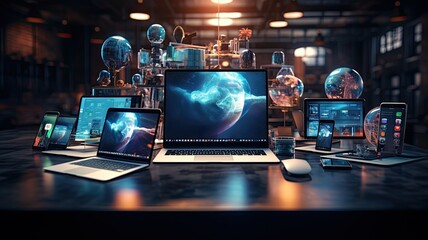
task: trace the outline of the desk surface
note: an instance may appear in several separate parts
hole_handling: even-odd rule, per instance
[[[19,216],[19,212],[36,212],[40,213],[53,212],[103,212],[127,214],[132,213],[161,214],[165,213],[186,214],[193,213],[196,217],[198,213],[211,214],[215,213],[230,214],[232,220],[235,213],[249,213],[277,219],[280,213],[297,214],[320,213],[344,212],[356,214],[363,212],[404,212],[428,212],[428,163],[426,159],[410,163],[386,167],[353,163],[353,170],[325,170],[319,164],[319,154],[296,151],[296,157],[307,159],[312,168],[311,179],[303,182],[294,182],[286,180],[280,164],[152,164],[149,169],[137,172],[109,182],[98,182],[67,175],[45,172],[42,167],[73,160],[74,158],[37,153],[30,148],[35,133],[34,129],[15,129],[0,131],[0,210],[13,216]],[[412,146],[406,146],[407,149],[426,151]]]

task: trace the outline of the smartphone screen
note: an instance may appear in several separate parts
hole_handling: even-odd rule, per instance
[[[321,158],[320,161],[323,168],[337,168],[348,169],[352,168],[352,165],[347,160],[337,159]]]
[[[332,143],[334,127],[334,120],[320,120],[319,123],[317,137],[315,147],[315,149],[320,150],[325,150],[330,151]]]
[[[59,112],[49,111],[44,114],[44,115],[42,119],[32,145],[33,149],[41,150],[45,150],[48,148],[50,141],[56,122],[59,116]]]
[[[387,153],[397,155],[401,154],[403,150],[405,129],[406,123],[407,108],[407,104],[402,102],[384,102],[380,104],[379,123],[378,143],[377,150],[378,154]]]

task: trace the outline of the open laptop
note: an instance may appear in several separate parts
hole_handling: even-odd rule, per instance
[[[85,158],[43,168],[46,171],[68,174],[101,181],[106,181],[128,174],[137,170],[146,168],[150,166],[154,146],[154,142],[161,112],[159,109],[127,108],[109,108],[105,118],[104,127],[101,137],[96,157]]]
[[[265,69],[199,69],[195,70],[185,69],[169,69],[165,71],[164,86],[164,91],[163,147],[154,159],[152,163],[199,163],[203,162],[230,163],[276,163],[280,161],[268,146],[268,128],[267,73]]]
[[[142,96],[131,95],[127,96],[121,95],[123,96],[82,96],[80,100],[76,126],[74,133],[75,135],[73,140],[76,144],[63,146],[43,151],[43,153],[73,157],[82,158],[87,157],[96,156],[100,135],[102,132],[105,118],[107,110],[112,107],[121,108],[136,108],[141,106]],[[77,143],[81,141],[81,145]]]

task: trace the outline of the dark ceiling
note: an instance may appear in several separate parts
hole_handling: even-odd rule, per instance
[[[241,12],[242,16],[231,26],[220,27],[220,32],[231,38],[237,37],[241,28],[253,29],[252,42],[267,46],[281,43],[312,42],[319,31],[324,35],[327,41],[335,41],[357,39],[365,33],[383,28],[390,24],[389,20],[395,0],[297,0],[304,13],[304,17],[299,19],[289,19],[287,28],[273,29],[268,27],[268,23],[277,12],[283,13],[291,0],[280,1],[276,0],[235,0],[229,4],[219,6],[209,0],[144,0],[141,5],[135,0],[16,0],[12,1],[6,0],[1,2],[1,21],[5,23],[24,21],[32,6],[37,6],[46,20],[45,24],[60,25],[63,18],[68,18],[69,25],[93,27],[99,25],[106,35],[117,34],[143,34],[152,23],[159,23],[165,27],[168,40],[172,40],[172,32],[175,26],[181,25],[187,33],[193,32],[197,34],[192,43],[204,45],[217,39],[219,29],[215,26],[210,26],[205,22],[209,18],[216,17],[216,12]],[[423,10],[419,6],[419,2],[415,0],[410,0],[401,2],[409,21],[421,15]],[[137,21],[129,19],[129,11],[141,7],[152,16],[148,21]]]

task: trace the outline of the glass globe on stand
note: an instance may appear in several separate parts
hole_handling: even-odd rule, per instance
[[[149,42],[151,43],[151,50],[150,55],[151,61],[151,75],[146,81],[148,85],[154,85],[150,87],[150,107],[158,108],[159,104],[163,99],[163,82],[162,61],[163,51],[161,48],[162,44],[165,39],[166,34],[165,29],[162,25],[158,24],[152,24],[147,30],[146,34]]]
[[[329,98],[352,99],[355,99],[360,97],[362,93],[363,89],[363,80],[358,72],[348,67],[341,67],[332,71],[327,77],[325,81],[325,87],[324,85],[326,96]]]
[[[131,62],[132,56],[132,48],[128,40],[121,36],[111,36],[106,39],[103,43],[101,49],[101,57],[104,64],[107,67],[113,81],[115,87],[117,87],[117,83],[116,74],[118,72],[127,66]]]
[[[286,125],[286,119],[288,111],[293,108],[297,106],[301,96],[303,95],[304,89],[304,85],[302,81],[294,75],[293,66],[291,65],[282,65],[281,69],[278,72],[275,79],[273,79],[271,84],[269,88],[269,95],[273,102],[284,114],[284,128]]]

